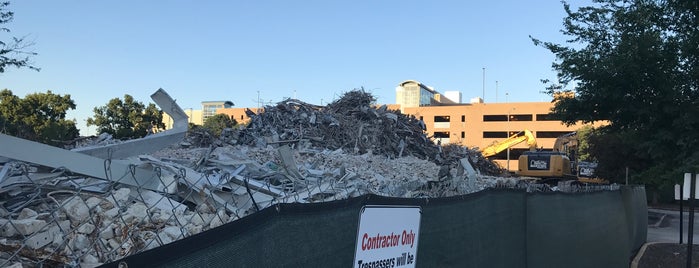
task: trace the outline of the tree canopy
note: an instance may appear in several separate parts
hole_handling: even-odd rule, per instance
[[[533,38],[534,44],[545,47],[557,57],[552,66],[558,73],[557,81],[544,80],[547,84],[547,92],[555,97],[555,104],[552,113],[569,125],[577,121],[590,122],[605,120],[610,124],[591,134],[591,150],[598,150],[599,157],[616,160],[611,162],[600,161],[600,170],[621,169],[626,166],[633,168],[639,179],[660,174],[654,180],[660,183],[671,182],[681,171],[671,168],[664,173],[657,170],[669,167],[685,168],[688,172],[699,171],[698,166],[690,164],[689,160],[699,148],[699,117],[695,115],[699,110],[699,68],[699,2],[678,0],[594,0],[592,5],[573,10],[569,4],[564,2],[564,6],[567,16],[564,20],[562,32],[570,38],[565,44],[546,42]],[[572,91],[575,95],[558,94]]]
[[[4,73],[7,67],[18,67],[16,68],[26,67],[38,71],[40,68],[35,67],[30,60],[30,57],[37,54],[29,49],[34,45],[34,43],[26,40],[25,37],[17,38],[19,37],[11,37],[10,40],[0,40],[0,73]],[[14,17],[14,12],[8,10],[9,2],[0,2],[0,25],[8,23],[12,21]],[[0,26],[0,32],[10,33],[10,29]]]
[[[142,102],[136,101],[131,95],[126,94],[123,99],[117,98],[112,99],[104,106],[93,108],[94,116],[87,119],[87,126],[95,125],[99,133],[107,133],[118,139],[127,139],[140,138],[145,136],[153,131],[165,129],[162,113],[153,103],[149,103],[146,107]]]
[[[204,123],[203,127],[213,135],[218,137],[221,133],[225,128],[231,128],[237,125],[237,121],[231,118],[231,116],[224,114],[216,114],[206,119]]]
[[[62,95],[55,94],[50,91],[43,93],[34,93],[26,95],[24,99],[14,95],[9,89],[5,89],[0,92],[0,132],[10,135],[53,145],[57,145],[63,142],[75,139],[79,135],[75,120],[66,120],[66,115],[67,111],[76,109],[76,105],[69,95]]]

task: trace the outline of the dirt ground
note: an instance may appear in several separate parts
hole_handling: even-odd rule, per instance
[[[638,253],[642,254],[638,262],[638,268],[654,268],[677,267],[686,267],[687,263],[687,245],[685,244],[680,245],[676,243],[651,243],[646,246],[645,251]],[[692,250],[692,267],[699,267],[699,245],[693,245]]]

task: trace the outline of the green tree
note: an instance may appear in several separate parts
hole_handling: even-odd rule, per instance
[[[641,182],[649,182],[651,188],[662,189],[674,183],[675,178],[672,169],[665,173],[655,171],[660,167],[681,167],[699,148],[699,119],[696,115],[699,110],[699,73],[697,67],[699,60],[699,6],[696,1],[670,0],[594,0],[592,5],[573,9],[564,1],[564,8],[567,13],[562,32],[571,37],[565,45],[542,41],[533,38],[534,43],[550,50],[557,57],[552,67],[558,72],[558,80],[554,82],[545,80],[548,93],[554,96],[556,103],[551,113],[569,125],[577,121],[590,122],[606,119],[610,124],[597,132],[596,147],[608,159],[617,160],[606,162],[600,159],[600,169],[623,169],[628,166]],[[572,91],[575,95],[558,94]],[[689,170],[698,170],[699,166],[692,166]]]
[[[213,135],[220,136],[222,132],[226,128],[231,128],[237,125],[237,121],[231,118],[231,116],[224,114],[216,114],[206,119],[204,123],[203,127]]]
[[[34,44],[33,42],[29,42],[23,37],[19,38],[15,37],[11,37],[11,40],[5,41],[0,40],[0,73],[4,73],[7,67],[15,67],[19,68],[24,67],[39,71],[39,68],[33,66],[29,58],[37,54],[29,50]],[[8,11],[9,2],[0,2],[0,24],[5,24],[11,22],[14,17],[14,12]],[[0,32],[4,32],[8,33],[10,32],[9,28],[4,27],[0,27]]]
[[[130,139],[143,137],[153,131],[161,130],[165,128],[162,113],[153,103],[149,103],[147,107],[143,103],[134,100],[132,96],[125,94],[123,100],[119,98],[112,98],[105,106],[95,107],[93,110],[95,117],[87,118],[87,126],[95,125],[99,133],[107,133],[118,139]]]
[[[58,145],[65,141],[75,139],[79,134],[75,120],[66,120],[66,114],[68,110],[73,110],[77,107],[69,95],[62,95],[55,94],[50,91],[43,93],[34,93],[26,95],[23,99],[15,95],[9,89],[0,90],[0,131],[7,134],[52,145]]]

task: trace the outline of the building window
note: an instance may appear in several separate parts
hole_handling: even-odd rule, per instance
[[[569,131],[536,131],[536,138],[557,138],[563,135],[568,134],[571,132]]]
[[[483,121],[486,122],[501,122],[508,121],[508,115],[484,115],[483,117]],[[533,121],[533,116],[530,114],[510,114],[509,117],[509,121]]]
[[[465,115],[461,115],[461,122],[465,122]]]
[[[462,131],[461,134],[461,138],[464,139],[465,139],[465,132]]]
[[[244,120],[244,115],[241,115],[240,118],[242,120]]]
[[[206,120],[206,119],[216,114],[216,106],[210,106],[208,105],[203,107],[203,118],[205,122]]]
[[[536,120],[539,121],[560,121],[556,119],[550,114],[537,114],[536,116]]]
[[[435,123],[442,122],[450,122],[450,116],[434,116],[434,121]]]
[[[449,132],[434,132],[434,138],[449,138]]]
[[[503,131],[497,131],[499,132],[491,131],[493,132],[485,131],[487,132],[483,132],[483,138],[506,138],[508,137],[507,132]]]
[[[531,121],[533,120],[533,116],[530,114],[511,114],[509,120],[512,121]]]
[[[486,122],[500,122],[507,121],[507,115],[483,115],[483,121]]]

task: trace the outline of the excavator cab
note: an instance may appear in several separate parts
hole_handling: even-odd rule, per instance
[[[516,173],[521,176],[544,178],[560,178],[575,177],[575,175],[571,174],[571,161],[565,153],[553,151],[529,151],[523,153],[518,159],[518,169]]]

